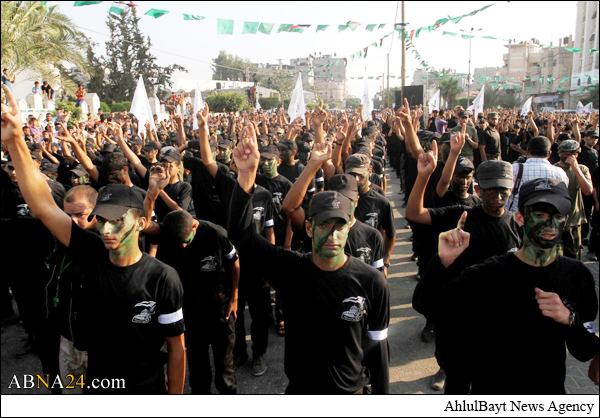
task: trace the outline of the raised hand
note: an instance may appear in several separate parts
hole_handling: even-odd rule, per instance
[[[332,158],[332,147],[331,143],[327,143],[323,144],[315,144],[315,146],[311,153],[311,157],[309,163],[316,162],[320,167],[325,163]]]
[[[469,213],[465,211],[461,217],[456,228],[452,230],[445,232],[440,235],[438,244],[439,246],[439,256],[444,266],[448,267],[453,264],[456,259],[470,246],[470,233],[464,232],[464,227]]]
[[[466,135],[462,132],[457,132],[450,137],[450,142],[451,152],[458,153],[460,153],[464,147],[466,142]]]
[[[419,154],[418,165],[418,173],[421,175],[430,176],[435,170],[437,166],[438,158],[438,150],[437,141],[432,141],[432,150],[426,153]]]
[[[258,168],[260,160],[260,154],[258,148],[257,137],[254,126],[252,124],[248,124],[243,130],[237,147],[234,150],[233,157],[240,174],[255,174]]]
[[[209,113],[210,111],[209,107],[207,103],[206,102],[204,108],[198,111],[196,117],[197,115],[198,125],[202,127],[203,127],[207,126],[208,122]]]
[[[165,168],[161,165],[156,165],[150,168],[150,176],[149,185],[150,189],[158,191],[162,191],[169,184],[169,180],[167,172]]]
[[[322,125],[325,121],[327,117],[327,114],[322,107],[322,100],[320,100],[319,106],[313,111],[312,116],[311,118],[314,125]]]
[[[6,85],[1,85],[6,97],[8,105],[1,104],[1,140],[4,145],[10,144],[23,137],[23,132],[22,128],[23,124],[19,108],[12,92]]]
[[[69,132],[67,128],[63,122],[59,122],[60,130],[58,133],[58,139],[62,142],[68,143],[71,144],[76,144],[77,142]]]

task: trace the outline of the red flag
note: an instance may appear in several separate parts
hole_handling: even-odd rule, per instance
[[[412,30],[410,34],[410,39],[413,40],[414,35],[416,31],[417,30]]]

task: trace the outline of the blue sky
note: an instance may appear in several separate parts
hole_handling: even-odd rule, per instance
[[[150,37],[160,66],[177,63],[187,68],[191,76],[199,78],[212,78],[210,64],[222,49],[257,63],[276,63],[279,58],[288,63],[291,58],[305,57],[312,53],[335,54],[339,57],[347,57],[391,32],[398,2],[392,1],[358,2],[168,2],[136,1],[140,16],[151,8],[169,10],[169,14],[157,19],[145,15],[140,22],[141,31]],[[575,32],[576,2],[514,2],[501,2],[473,17],[467,17],[458,24],[449,23],[434,33],[423,32],[413,43],[421,56],[432,66],[438,69],[448,67],[467,73],[469,41],[442,35],[442,31],[456,32],[482,28],[481,34],[507,39],[528,40],[535,38],[547,45]],[[412,2],[406,2],[406,19],[410,29],[430,25],[440,18],[465,14],[492,3],[491,1],[455,2]],[[367,59],[349,61],[348,77],[383,75],[386,68],[386,55],[390,53],[390,74],[399,76],[401,65],[401,41],[389,37],[384,41],[383,48],[370,47]],[[105,23],[111,2],[91,6],[73,7],[73,2],[49,2],[60,5],[61,12],[72,18],[88,36],[102,45],[98,52],[103,53],[109,31]],[[473,39],[472,69],[487,66],[501,66],[505,42],[481,39]],[[275,34],[277,26],[271,35],[241,35],[244,21],[314,25],[302,34],[288,33]],[[217,35],[217,18],[235,20],[234,35]],[[420,66],[411,53],[407,53],[407,85],[411,81],[413,72]],[[364,25],[353,32],[349,30],[339,33],[336,27],[349,21],[355,21]],[[363,81],[349,81],[349,93],[360,98],[363,88]],[[369,32],[364,29],[365,24],[386,23],[385,29]],[[204,21],[183,21],[183,13],[206,16]],[[369,91],[374,92],[380,89],[381,81],[372,80]],[[325,32],[315,33],[317,24],[331,24]],[[391,86],[400,85],[400,81],[392,80]],[[396,22],[402,22],[399,12]]]

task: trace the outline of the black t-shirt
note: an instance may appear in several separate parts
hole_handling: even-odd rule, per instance
[[[384,267],[385,245],[382,235],[379,231],[365,224],[357,219],[355,224],[350,230],[346,244],[345,251],[354,257],[375,268],[382,271]]]
[[[465,267],[471,266],[482,262],[491,257],[505,254],[520,247],[521,241],[519,229],[514,219],[514,215],[508,210],[502,217],[494,217],[485,213],[482,204],[472,208],[461,206],[455,206],[428,209],[432,220],[432,225],[437,232],[443,232],[455,229],[463,213],[468,211],[468,216],[463,230],[471,234],[470,246],[459,258],[456,263]]]
[[[448,122],[447,131],[459,125],[459,119],[453,116],[452,118],[448,120]]]
[[[488,157],[497,157],[501,155],[501,143],[500,136],[499,132],[495,129],[488,127],[483,132],[481,144],[485,146],[485,151]]]
[[[441,199],[435,191],[434,194],[434,207],[437,208],[453,206],[464,206],[472,208],[482,203],[482,200],[478,196],[470,194],[468,198],[464,199],[457,196],[450,190],[448,190]]]
[[[183,287],[175,269],[143,253],[141,260],[132,266],[118,267],[112,264],[101,239],[97,234],[82,229],[73,223],[69,249],[74,261],[85,267],[86,293],[88,303],[85,315],[89,325],[89,358],[88,379],[125,379],[127,392],[135,392],[137,388],[164,384],[164,371],[165,359],[161,352],[167,338],[177,337],[185,331],[183,319]]]
[[[396,233],[392,209],[389,200],[371,188],[366,194],[360,195],[359,203],[355,213],[355,218],[376,229],[385,231],[387,238],[395,237]]]
[[[278,168],[278,173],[282,176],[286,178],[293,183],[294,183],[304,170],[305,166],[299,162],[295,162],[297,163],[293,165],[287,165],[282,163]]]
[[[258,175],[255,182],[270,192],[272,196],[273,206],[274,212],[273,210],[274,227],[277,244],[281,246],[284,244],[286,232],[287,217],[282,207],[287,194],[292,189],[293,185],[288,179],[280,175],[272,179],[269,179],[263,176]]]
[[[458,270],[440,268],[439,258],[432,263],[432,269],[424,281],[433,280],[439,287],[436,303],[438,309],[437,322],[444,347],[444,362],[449,382],[454,379],[464,382],[462,392],[467,393],[469,381],[472,386],[472,394],[545,394],[564,394],[566,349],[579,361],[587,361],[597,354],[597,343],[593,323],[598,314],[598,303],[593,276],[588,268],[579,261],[561,257],[548,267],[534,267],[524,263],[512,253],[490,259],[466,270],[456,279],[448,283],[448,276],[454,276]],[[562,300],[573,307],[577,315],[574,327],[563,325],[543,315],[536,299],[536,288],[559,295]]]
[[[164,191],[172,200],[176,202],[178,206],[184,210],[193,214],[195,213],[192,197],[192,185],[188,183],[180,181],[174,184],[169,184],[165,187]],[[172,211],[160,196],[156,199],[155,208],[155,212],[158,222],[162,222],[167,215]],[[150,171],[147,171],[146,175],[143,181],[145,187],[149,187]]]
[[[521,130],[519,134],[515,135],[511,143],[516,145],[522,149],[522,150],[527,151],[528,147],[529,140],[532,138],[532,134],[527,130]],[[509,160],[511,163],[516,161],[516,160],[523,155],[518,152],[510,149],[509,154]]]
[[[250,196],[238,187],[234,192],[230,217],[240,221],[230,226],[230,238],[237,247],[252,253],[257,258],[268,261],[270,267],[263,270],[265,279],[271,283],[282,299],[286,325],[285,370],[290,382],[287,392],[298,394],[352,394],[363,388],[368,381],[366,370],[366,350],[368,339],[385,343],[389,321],[389,287],[382,273],[360,261],[350,256],[346,264],[338,271],[326,272],[317,268],[312,261],[312,254],[301,254],[273,246],[263,238],[252,232]]]
[[[584,165],[590,169],[590,172],[593,172],[595,168],[599,166],[599,161],[598,152],[594,149],[590,149],[584,145],[581,150],[578,160],[579,164]]]
[[[227,226],[227,219],[225,207],[219,196],[219,192],[215,186],[215,181],[206,168],[200,159],[186,155],[184,158],[184,168],[190,170],[192,177],[192,192],[194,207],[198,218],[211,222],[226,228]],[[217,163],[219,172],[220,170],[225,174],[229,174],[229,169],[223,164]]]
[[[224,319],[226,315],[225,311],[231,299],[232,293],[231,265],[237,261],[237,252],[227,237],[227,232],[220,226],[200,220],[193,242],[184,248],[168,236],[167,231],[162,227],[157,258],[177,270],[182,282],[184,291],[184,312],[186,319],[186,326],[187,330],[198,329],[203,325],[202,320],[206,318],[211,319]]]
[[[501,133],[501,157],[503,161],[507,161],[512,164],[517,160],[511,160],[510,152],[511,150],[510,146],[516,138],[516,134],[507,132]]]

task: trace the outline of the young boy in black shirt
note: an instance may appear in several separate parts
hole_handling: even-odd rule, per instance
[[[596,355],[598,346],[593,323],[598,313],[598,304],[593,276],[586,266],[580,262],[559,255],[559,243],[572,205],[566,184],[554,179],[538,179],[523,184],[516,220],[525,230],[524,242],[518,252],[489,258],[485,262],[464,270],[455,262],[469,248],[476,233],[469,233],[464,230],[467,214],[463,215],[457,228],[442,234],[439,239],[439,256],[433,260],[423,285],[433,301],[432,307],[443,324],[441,328],[453,342],[445,348],[445,366],[448,376],[446,394],[565,394],[566,360],[566,347],[572,356],[581,361],[588,361]]]
[[[164,359],[161,350],[166,341],[168,351],[168,392],[172,394],[183,393],[185,369],[184,329],[182,307],[182,285],[175,270],[141,252],[138,245],[139,235],[148,225],[144,216],[142,195],[126,185],[109,185],[100,190],[97,206],[91,214],[97,217],[100,236],[82,229],[56,205],[44,179],[37,174],[22,134],[20,113],[12,92],[3,86],[9,106],[2,105],[2,140],[12,156],[23,197],[32,211],[64,246],[69,247],[75,260],[87,263],[86,280],[89,285],[89,309],[87,313],[91,333],[87,382],[93,385],[96,379],[122,379],[125,387],[115,388],[113,393],[142,394],[166,393]]]
[[[313,242],[313,254],[300,254],[276,247],[254,233],[252,226],[251,196],[260,159],[254,127],[248,123],[233,157],[239,170],[238,187],[234,192],[230,208],[230,238],[235,245],[253,253],[257,257],[268,260],[272,268],[265,272],[268,281],[278,290],[283,298],[287,323],[285,367],[290,383],[286,392],[292,394],[351,394],[362,392],[368,381],[366,368],[369,369],[374,394],[389,393],[387,331],[389,320],[389,290],[383,274],[362,262],[343,253],[348,233],[348,223],[351,217],[351,201],[337,192],[323,192],[316,195],[311,202],[306,229]],[[285,270],[287,274],[283,276],[279,273]],[[325,323],[326,327],[317,325]]]

